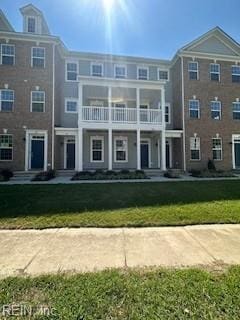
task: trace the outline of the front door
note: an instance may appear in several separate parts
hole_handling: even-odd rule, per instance
[[[236,143],[234,144],[235,154],[235,164],[236,168],[240,168],[240,143]]]
[[[170,148],[169,141],[166,141],[166,168],[170,168]]]
[[[141,143],[141,168],[149,168],[149,144],[147,143]]]
[[[67,143],[66,148],[66,169],[75,169],[75,143]]]
[[[44,139],[32,139],[31,142],[31,169],[43,169],[44,167]]]

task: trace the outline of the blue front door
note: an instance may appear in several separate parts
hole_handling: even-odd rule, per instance
[[[141,147],[141,167],[144,168],[148,168],[149,166],[149,145],[147,144],[143,144],[142,142]]]
[[[75,169],[75,143],[67,143],[67,155],[66,153],[67,161],[67,169]]]
[[[31,169],[43,169],[44,167],[44,140],[32,140],[31,143]]]

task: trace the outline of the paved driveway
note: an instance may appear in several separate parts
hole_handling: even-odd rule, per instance
[[[168,267],[207,266],[240,264],[240,225],[212,225],[208,226],[167,227],[159,228],[129,228],[107,229],[86,228],[72,229],[26,230],[4,230],[0,231],[0,277],[14,275],[35,275],[70,271],[75,272],[83,272],[101,270],[108,268],[163,266]]]

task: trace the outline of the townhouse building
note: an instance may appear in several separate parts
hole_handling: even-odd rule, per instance
[[[230,170],[240,168],[240,45],[218,27],[210,31],[178,51],[172,60],[167,60],[69,51],[59,37],[51,35],[43,14],[39,9],[30,4],[20,9],[23,17],[23,32],[16,32],[11,25],[2,11],[0,11],[0,168],[9,168],[16,171],[45,170],[49,168],[81,171],[97,169],[113,170],[124,169],[158,169],[163,172],[167,168],[177,168],[185,170],[206,168],[209,159],[213,159],[218,169]]]

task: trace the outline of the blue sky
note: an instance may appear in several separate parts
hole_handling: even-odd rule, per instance
[[[107,11],[103,4],[104,0],[32,0],[33,4],[43,11],[52,34],[60,36],[69,49],[81,51],[119,54],[152,57],[167,59],[171,58],[178,49],[194,39],[217,25],[240,43],[240,21],[239,16],[240,4],[239,0],[157,0],[113,0],[112,8]],[[22,31],[22,19],[18,9],[30,2],[19,0],[0,0],[0,7],[7,16],[11,23],[17,31]]]

